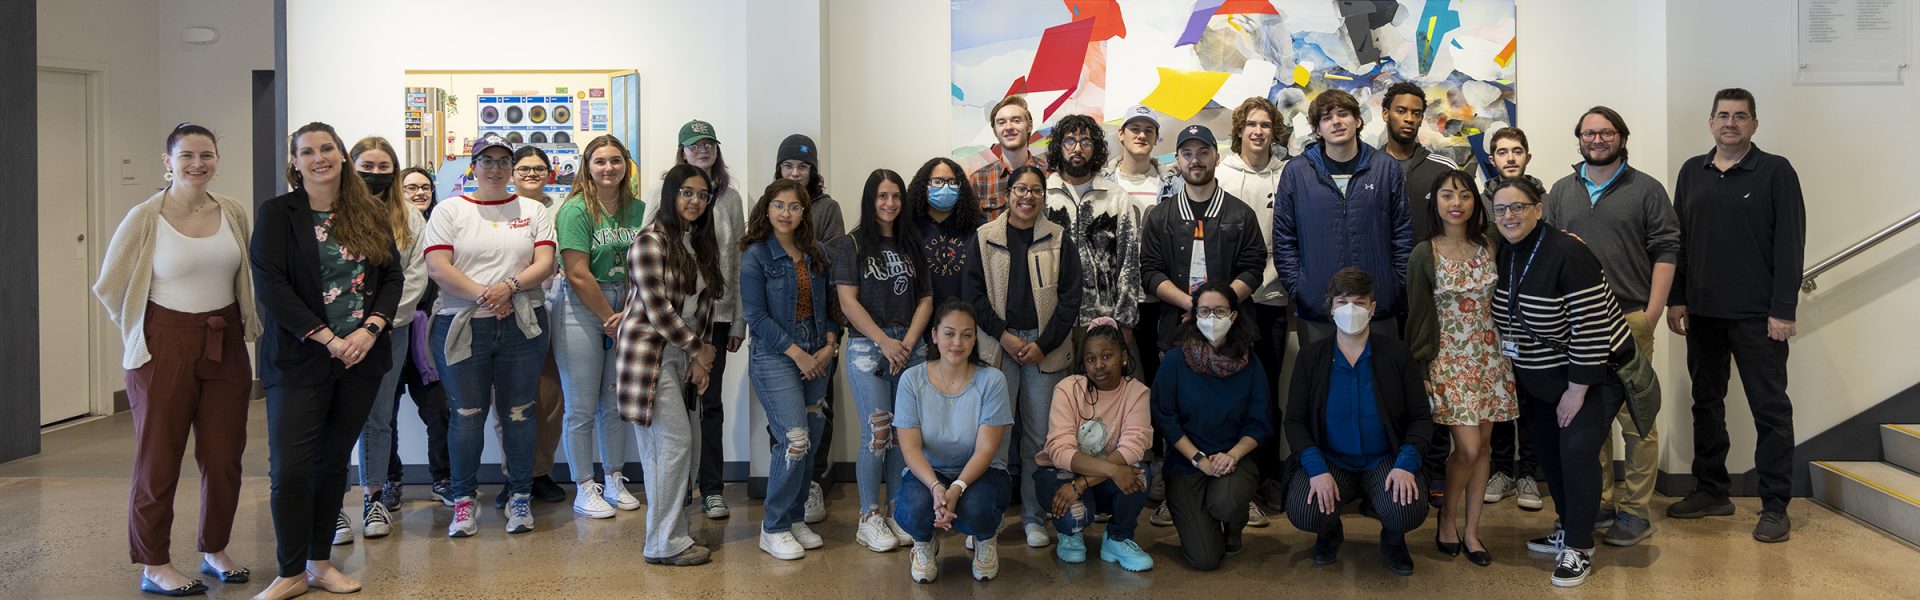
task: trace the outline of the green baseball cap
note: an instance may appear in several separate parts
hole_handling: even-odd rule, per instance
[[[713,140],[718,144],[713,128],[710,123],[700,120],[691,120],[682,126],[679,131],[678,139],[681,146],[689,146],[702,140]]]

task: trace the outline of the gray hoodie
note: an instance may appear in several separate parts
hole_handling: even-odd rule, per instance
[[[1277,152],[1268,161],[1264,168],[1255,170],[1237,153],[1224,153],[1215,174],[1221,188],[1253,209],[1258,225],[1263,247],[1270,241],[1264,238],[1272,229],[1274,197],[1286,158]],[[1268,260],[1263,273],[1263,282],[1251,297],[1256,303],[1275,306],[1284,306],[1288,303],[1284,287],[1280,282],[1273,262]]]

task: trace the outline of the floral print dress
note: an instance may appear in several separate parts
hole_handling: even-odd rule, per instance
[[[1439,327],[1439,353],[1432,363],[1429,379],[1432,383],[1433,421],[1441,425],[1475,425],[1487,422],[1513,421],[1518,415],[1515,386],[1510,361],[1498,351],[1498,342],[1492,315],[1492,302],[1498,278],[1496,263],[1486,248],[1482,247],[1469,259],[1458,261],[1449,259],[1437,251],[1434,295]]]
[[[366,287],[366,264],[364,258],[353,254],[329,237],[335,221],[332,212],[311,211],[314,219],[314,230],[322,280],[322,297],[327,325],[337,335],[345,336],[358,328],[365,317]]]

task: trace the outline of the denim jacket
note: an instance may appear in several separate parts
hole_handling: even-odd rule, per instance
[[[742,256],[739,277],[743,315],[751,332],[753,353],[782,354],[790,344],[798,344],[805,351],[817,351],[825,342],[826,334],[841,331],[837,321],[832,315],[833,300],[827,264],[809,264],[813,313],[805,322],[797,319],[798,270],[793,260],[777,240],[770,238],[750,246]]]

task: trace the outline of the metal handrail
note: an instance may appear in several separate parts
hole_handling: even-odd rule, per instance
[[[1816,288],[1815,278],[1834,267],[1875,246],[1889,238],[1920,222],[1920,212],[1916,212],[1821,261],[1805,271],[1801,287],[1803,292],[1813,292]]]

